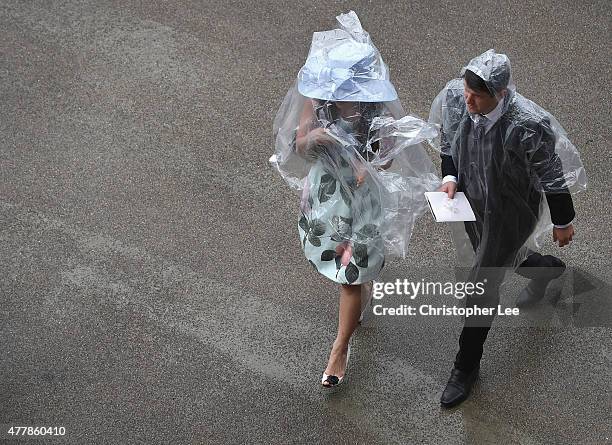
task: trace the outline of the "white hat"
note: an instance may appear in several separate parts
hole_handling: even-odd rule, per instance
[[[397,94],[389,79],[388,70],[377,49],[372,43],[367,32],[363,30],[356,14],[351,10],[348,14],[341,14],[337,18],[342,28],[330,31],[314,33],[311,48],[305,64],[298,74],[298,90],[303,96],[324,100],[362,102],[383,102],[397,99]]]

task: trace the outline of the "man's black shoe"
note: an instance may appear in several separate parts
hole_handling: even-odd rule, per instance
[[[517,308],[526,308],[531,307],[537,304],[544,297],[549,281],[532,280],[519,294],[515,303]]]
[[[550,255],[542,257],[542,263],[548,266],[544,268],[533,269],[539,273],[540,277],[531,280],[527,286],[521,291],[515,303],[517,308],[526,308],[537,304],[544,296],[549,282],[558,277],[564,272],[566,267],[564,262],[557,258]]]
[[[450,378],[442,394],[440,402],[443,407],[450,408],[459,404],[468,398],[472,387],[479,373],[479,367],[476,367],[472,372],[468,373],[462,371],[456,368],[452,369]]]

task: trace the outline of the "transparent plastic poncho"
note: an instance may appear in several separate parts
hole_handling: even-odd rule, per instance
[[[429,121],[440,126],[440,135],[433,143],[443,157],[450,157],[456,170],[458,191],[465,192],[476,215],[476,222],[452,225],[453,235],[461,264],[482,267],[517,267],[533,252],[541,248],[545,238],[549,239],[554,224],[566,225],[573,220],[574,213],[571,195],[586,188],[586,174],[578,152],[555,117],[535,103],[517,93],[512,79],[509,60],[505,55],[489,50],[471,61],[461,72],[462,76],[468,70],[478,75],[501,104],[501,116],[486,133],[478,135],[478,120],[468,112],[464,96],[464,79],[460,78],[451,80],[433,101]]]
[[[437,127],[413,116],[405,116],[396,94],[389,81],[386,66],[353,12],[338,17],[341,28],[327,33],[315,33],[310,55],[295,84],[286,95],[274,122],[275,152],[270,161],[284,179],[301,196],[298,226],[299,237],[305,256],[320,273],[341,284],[359,284],[376,279],[389,256],[406,258],[414,222],[427,208],[423,192],[436,189],[440,184],[433,165],[422,144],[437,136]],[[317,72],[327,73],[329,67],[343,64],[345,72],[337,72],[332,76],[315,76]]]

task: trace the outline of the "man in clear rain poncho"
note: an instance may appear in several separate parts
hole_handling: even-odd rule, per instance
[[[578,191],[586,187],[586,176],[578,153],[555,118],[536,104],[517,93],[512,80],[510,62],[506,55],[490,50],[471,60],[461,73],[461,78],[451,80],[435,99],[431,107],[430,121],[442,127],[438,147],[441,152],[443,182],[442,189],[452,198],[457,190],[464,192],[476,215],[476,220],[454,228],[454,236],[460,258],[471,254],[469,282],[486,282],[484,296],[467,298],[466,307],[474,306],[496,308],[499,301],[499,288],[504,278],[505,268],[510,267],[531,280],[518,297],[517,306],[525,307],[541,299],[549,282],[563,273],[566,265],[556,257],[535,252],[552,226],[553,239],[563,246],[570,242],[574,233],[572,222],[575,215],[570,191]],[[467,398],[478,372],[484,344],[493,319],[494,315],[467,318],[459,340],[459,349],[450,378],[442,395],[441,404],[447,407],[457,405]]]
[[[390,257],[406,257],[408,245],[415,220],[427,208],[423,193],[435,189],[441,184],[421,143],[437,136],[437,127],[413,116],[405,116],[383,59],[353,11],[338,16],[339,29],[314,33],[308,58],[299,72],[296,83],[287,94],[274,121],[275,153],[269,160],[289,185],[300,193],[301,201],[298,228],[301,247],[310,263],[320,274],[341,285],[338,331],[322,381],[323,387],[333,387],[342,382],[348,357],[349,340],[359,320],[362,288],[380,275],[386,259]],[[326,298],[322,296],[321,307],[327,307]]]

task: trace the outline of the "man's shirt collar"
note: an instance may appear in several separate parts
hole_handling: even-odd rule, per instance
[[[498,102],[496,107],[490,112],[484,115],[476,114],[469,113],[470,117],[474,123],[478,123],[481,118],[486,117],[485,133],[489,131],[493,125],[497,122],[502,115],[504,101],[503,99]]]

